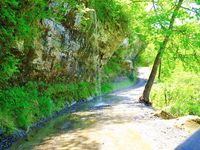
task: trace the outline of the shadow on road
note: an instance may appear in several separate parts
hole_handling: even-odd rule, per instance
[[[93,133],[97,133],[99,129],[98,126],[105,125],[109,126],[115,124],[126,124],[134,120],[139,119],[145,119],[145,114],[137,115],[136,119],[133,117],[135,112],[131,111],[134,106],[141,110],[148,108],[140,104],[135,100],[134,102],[133,99],[137,99],[141,92],[141,88],[143,88],[147,80],[140,78],[139,77],[135,85],[126,89],[120,90],[115,91],[109,94],[103,96],[102,99],[96,98],[90,101],[78,103],[69,108],[69,112],[58,118],[53,120],[45,127],[41,129],[34,132],[25,139],[20,141],[10,149],[17,150],[40,150],[49,149],[47,150],[56,149],[63,149],[71,150],[69,149],[91,150],[89,149],[95,150],[99,149],[100,144],[102,144],[101,141],[96,141],[89,137],[93,136]],[[149,107],[148,109],[153,109]],[[90,133],[92,135],[87,135]]]

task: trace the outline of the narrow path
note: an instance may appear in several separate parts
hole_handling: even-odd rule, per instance
[[[146,68],[139,69],[139,78],[138,82],[135,86],[122,90],[111,93],[103,97],[103,101],[93,101],[82,105],[78,108],[74,109],[72,114],[64,116],[37,133],[30,141],[25,142],[16,148],[14,149],[51,150],[172,150],[180,143],[189,136],[189,133],[174,126],[175,120],[163,120],[154,116],[155,109],[147,107],[142,104],[138,103],[138,99],[141,94],[144,87],[149,70]]]

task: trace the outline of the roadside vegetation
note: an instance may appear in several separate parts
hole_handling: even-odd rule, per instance
[[[176,116],[189,115],[199,115],[200,107],[199,90],[200,84],[199,80],[200,74],[200,33],[199,18],[200,20],[199,6],[200,2],[198,0],[194,1],[177,0],[179,1],[163,0],[158,1],[154,0],[149,5],[148,10],[149,14],[145,17],[144,26],[148,26],[148,31],[144,31],[148,41],[147,47],[145,50],[138,58],[137,65],[147,65],[151,67],[151,73],[148,80],[142,95],[140,98],[140,102],[150,106],[152,104],[156,107],[167,110]],[[153,91],[151,92],[152,87],[155,80],[156,80],[156,84],[154,84]]]
[[[165,110],[165,111],[169,112],[175,116],[193,115],[197,115],[200,116],[200,80],[199,75],[196,74],[191,72],[186,72],[182,70],[178,69],[175,69],[175,72],[168,78],[164,81],[160,81],[156,84],[155,84],[152,92],[151,97],[153,104],[156,108]]]

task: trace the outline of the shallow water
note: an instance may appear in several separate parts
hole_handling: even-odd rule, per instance
[[[156,111],[151,107],[147,107],[142,104],[138,103],[138,99],[141,95],[146,81],[144,77],[148,74],[146,69],[142,69],[137,83],[136,85],[125,89],[116,91],[99,98],[94,99],[88,102],[80,103],[72,107],[70,114],[66,114],[53,120],[45,127],[35,132],[26,139],[19,142],[12,147],[13,150],[152,150],[172,150],[186,138],[190,134],[174,127],[174,120],[164,120],[157,118],[152,114]]]
[[[11,150],[21,150],[38,149],[34,147],[36,147],[44,143],[52,139],[52,137],[55,137],[59,135],[62,136],[62,134],[70,132],[76,132],[80,130],[88,129],[96,125],[97,120],[100,120],[101,114],[101,110],[106,109],[118,103],[123,100],[117,96],[112,95],[108,94],[109,95],[105,95],[100,98],[99,97],[95,98],[90,101],[74,105],[71,109],[71,113],[68,113],[53,120],[48,123],[45,127],[38,130],[34,131],[25,139],[18,142],[14,145],[12,146]],[[46,148],[41,148],[44,149],[48,149]]]

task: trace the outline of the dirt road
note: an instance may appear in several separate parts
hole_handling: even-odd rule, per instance
[[[147,107],[142,104],[138,103],[138,98],[141,94],[148,76],[149,70],[146,68],[140,68],[138,75],[139,80],[135,86],[122,90],[111,93],[103,97],[102,101],[96,100],[83,104],[78,108],[74,109],[72,114],[64,116],[49,125],[40,131],[29,141],[25,142],[18,147],[18,149],[47,150],[172,150],[191,134],[184,130],[175,127],[176,120],[163,120],[154,116],[155,110],[151,107]]]

